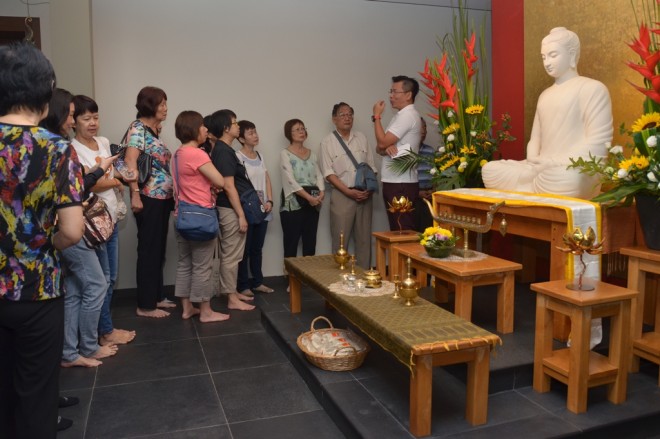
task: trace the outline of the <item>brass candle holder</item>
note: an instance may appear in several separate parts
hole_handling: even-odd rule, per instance
[[[463,248],[454,250],[453,254],[466,258],[473,257],[476,253],[469,249],[469,244],[468,235],[470,231],[480,233],[485,233],[491,229],[495,213],[503,206],[506,205],[504,201],[492,205],[486,215],[486,221],[482,224],[481,218],[444,212],[438,214],[428,200],[424,199],[429,209],[434,220],[439,223],[443,223],[463,229]],[[503,235],[507,232],[505,228]]]
[[[391,202],[388,203],[388,208],[387,210],[391,213],[398,213],[397,219],[397,223],[399,227],[399,233],[402,233],[402,226],[400,222],[401,216],[402,214],[410,212],[414,210],[413,203],[404,196],[402,196],[399,198],[394,197]]]
[[[349,253],[345,250],[344,245],[344,236],[343,231],[340,235],[340,244],[339,248],[335,254],[334,253],[334,258],[335,262],[339,265],[340,270],[346,269],[346,265],[349,261],[350,257]]]
[[[598,243],[596,240],[596,233],[590,226],[584,234],[580,228],[576,228],[572,233],[563,234],[563,242],[569,247],[557,247],[560,251],[578,256],[582,267],[581,271],[577,275],[573,282],[566,285],[567,289],[582,291],[590,291],[596,289],[592,284],[585,282],[584,277],[587,267],[583,259],[584,253],[592,255],[598,254],[602,252],[603,241]]]
[[[392,299],[397,299],[401,298],[399,291],[401,282],[398,274],[394,274],[392,280],[393,285],[394,283],[394,292],[392,296],[391,295]]]

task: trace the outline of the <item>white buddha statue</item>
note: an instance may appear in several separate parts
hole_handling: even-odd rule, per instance
[[[613,122],[610,97],[607,88],[601,82],[578,75],[577,68],[580,51],[580,42],[577,35],[563,27],[553,28],[542,41],[541,54],[546,72],[555,79],[554,84],[542,92],[538,101],[530,139],[527,148],[526,161],[500,160],[487,163],[482,170],[483,180],[487,188],[529,192],[555,194],[586,199],[596,196],[600,189],[597,178],[581,174],[575,169],[566,170],[570,162],[569,158],[588,157],[590,153],[595,156],[605,157],[607,153],[606,143],[611,142],[613,134]]]

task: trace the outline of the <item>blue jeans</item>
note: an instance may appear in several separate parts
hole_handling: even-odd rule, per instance
[[[98,251],[105,253],[105,243],[97,249],[89,249],[85,244],[83,239],[77,244],[62,251],[67,270],[64,279],[65,294],[64,333],[63,361],[68,362],[74,361],[81,355],[89,358],[99,349],[98,338],[98,327],[101,308],[108,286],[97,252]]]
[[[262,251],[269,221],[263,221],[259,224],[255,225],[249,225],[247,230],[245,247],[242,261],[239,263],[238,274],[237,291],[241,292],[249,288],[256,288],[262,285],[263,281],[262,264]],[[253,278],[250,281],[250,272]]]
[[[106,252],[97,252],[103,271],[108,282],[108,288],[102,306],[99,320],[98,331],[100,336],[106,335],[112,333],[114,329],[111,316],[111,310],[110,310],[114,286],[116,282],[118,270],[118,247],[119,231],[116,224],[113,233],[106,244]]]

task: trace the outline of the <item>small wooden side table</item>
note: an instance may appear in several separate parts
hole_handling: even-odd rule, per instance
[[[636,372],[639,368],[639,358],[644,358],[660,366],[660,300],[656,300],[655,318],[653,322],[654,330],[646,333],[642,332],[647,273],[660,274],[660,251],[652,250],[645,247],[624,247],[620,249],[620,253],[628,256],[628,288],[639,292],[638,299],[632,303],[632,358],[631,371]],[[659,374],[659,386],[660,384],[660,372]]]
[[[383,279],[392,280],[392,274],[398,274],[398,256],[392,246],[399,243],[415,242],[419,242],[418,232],[410,230],[403,230],[402,232],[394,231],[372,232],[372,236],[376,238],[376,269],[380,274]],[[386,269],[387,265],[387,256],[389,253],[389,273]]]
[[[417,270],[417,279],[422,286],[425,282],[428,274],[436,277],[436,298],[439,299],[439,279],[455,285],[455,301],[454,314],[471,322],[473,287],[485,285],[497,285],[497,331],[504,334],[513,332],[514,326],[514,272],[523,268],[521,264],[487,255],[482,259],[476,260],[467,259],[458,261],[428,257],[422,245],[418,243],[394,244],[392,254],[398,257],[399,272],[402,272],[407,257],[411,258],[411,267]]]
[[[615,404],[620,404],[626,400],[627,377],[630,354],[630,325],[631,301],[637,297],[637,291],[601,282],[596,282],[594,291],[574,291],[566,288],[567,280],[554,281],[531,284],[530,288],[537,293],[533,388],[537,391],[543,393],[550,390],[550,379],[553,378],[568,385],[567,408],[574,413],[586,412],[588,388],[608,384],[608,400]],[[600,317],[611,317],[609,357],[590,351],[591,319]],[[553,311],[570,317],[571,322],[571,348],[553,350]]]

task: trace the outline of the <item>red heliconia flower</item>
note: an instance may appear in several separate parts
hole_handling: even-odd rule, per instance
[[[474,31],[471,35],[470,40],[465,40],[466,51],[462,51],[462,53],[468,68],[467,76],[469,81],[473,75],[477,72],[473,67],[478,59],[474,52],[475,44],[475,39],[476,37]]]
[[[640,24],[639,37],[627,45],[640,56],[643,62],[641,65],[633,62],[627,62],[628,66],[642,75],[647,80],[651,83],[652,89],[637,86],[631,83],[634,87],[654,101],[660,103],[660,78],[656,73],[657,66],[660,61],[660,51],[653,51],[650,33],[660,34],[660,29],[654,29],[650,30],[645,24]]]

